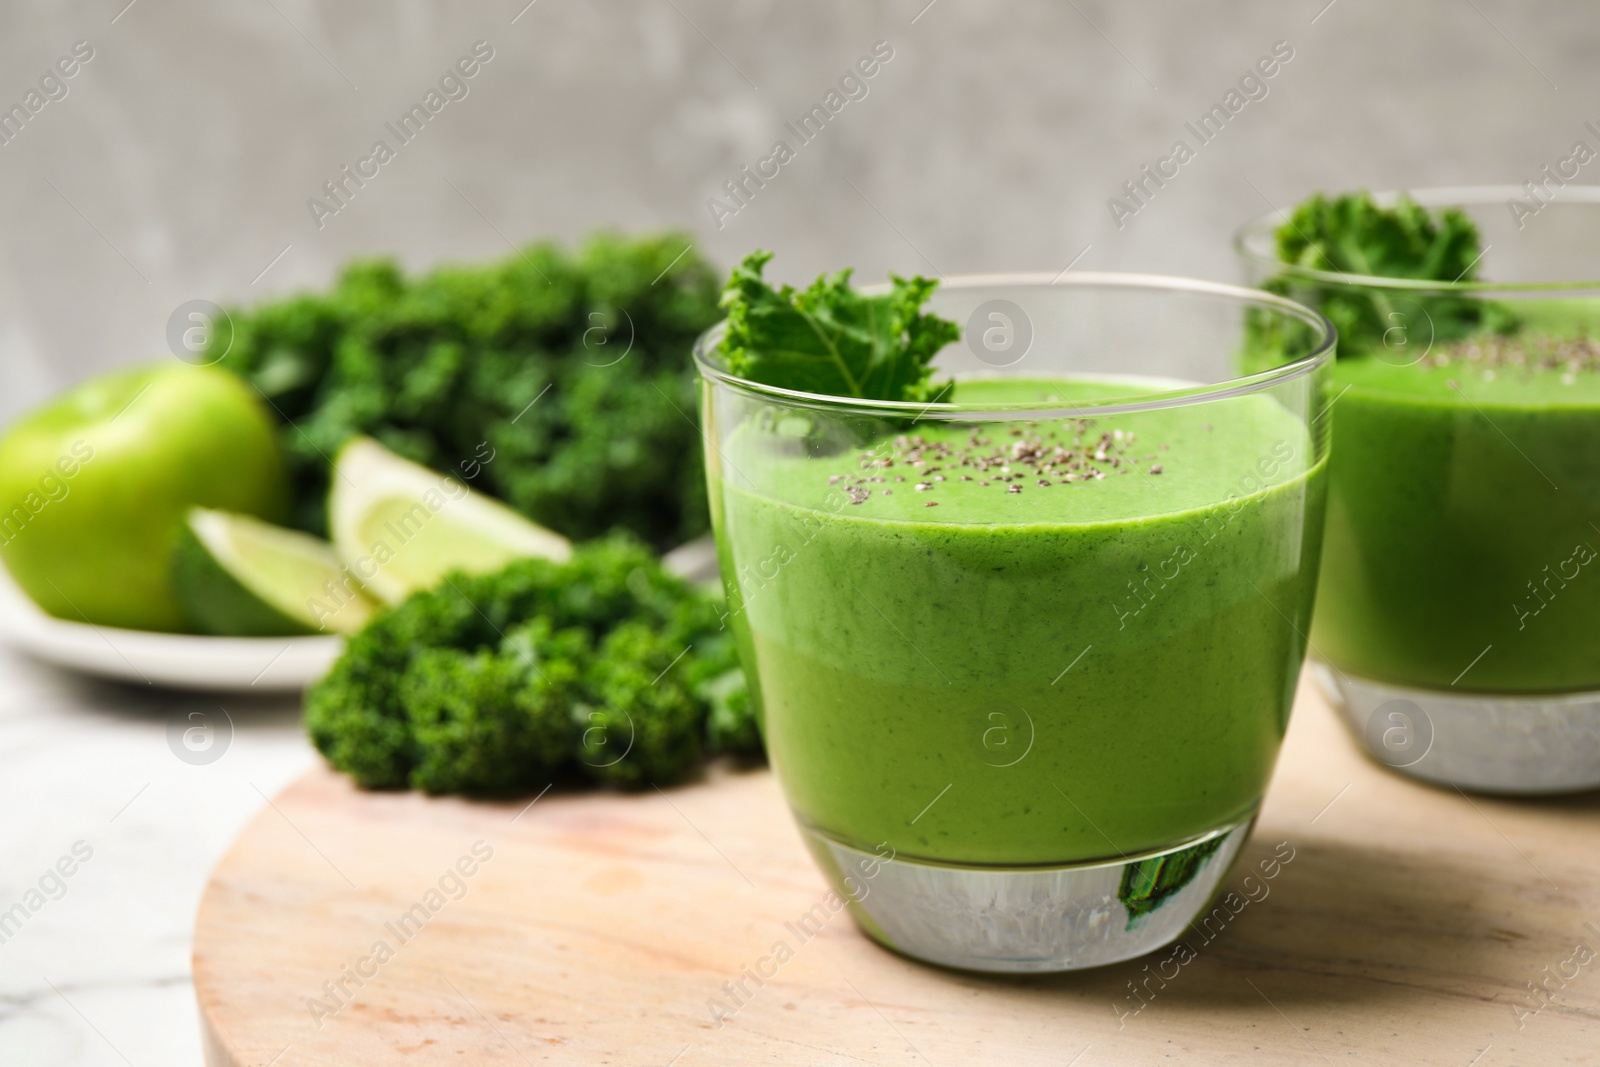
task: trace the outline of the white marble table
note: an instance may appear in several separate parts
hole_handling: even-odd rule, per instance
[[[318,758],[300,730],[298,698],[208,697],[88,681],[39,664],[0,647],[0,939],[0,1062],[7,1067],[196,1067],[202,1062],[190,976],[191,927],[206,877],[243,825],[274,794]],[[235,727],[225,752],[208,765],[181,760],[167,744],[170,718],[224,706]]]

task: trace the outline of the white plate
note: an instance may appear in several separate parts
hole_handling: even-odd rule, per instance
[[[712,534],[706,534],[692,541],[682,544],[666,553],[662,558],[662,564],[665,570],[690,582],[702,585],[712,585],[720,582],[720,576],[716,545]]]
[[[4,568],[0,566],[0,631],[9,643],[36,658],[67,669],[121,681],[196,690],[243,690],[274,692],[299,691],[325,674],[344,646],[342,638],[334,635],[268,638],[230,638],[130,630],[62,620],[46,614],[24,594]]]
[[[323,676],[343,649],[341,636],[259,638],[216,637],[129,630],[61,620],[45,613],[19,588],[4,567],[0,565],[0,634],[12,645],[39,659],[70,670],[127,682],[199,690],[299,691]],[[662,559],[667,569],[692,581],[711,583],[718,577],[714,540],[708,535],[678,547]]]

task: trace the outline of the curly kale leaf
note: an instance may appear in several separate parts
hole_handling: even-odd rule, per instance
[[[1317,193],[1300,204],[1277,232],[1279,256],[1284,262],[1319,270],[1362,275],[1430,280],[1473,280],[1481,252],[1476,225],[1458,208],[1445,208],[1436,216],[1404,195],[1391,207],[1382,207],[1365,191],[1332,198]]]
[[[591,644],[588,632],[575,628],[552,634],[549,619],[541,617],[508,634],[497,651],[468,652],[455,648],[425,648],[413,656],[400,685],[407,695],[406,708],[418,759],[410,774],[410,784],[429,793],[480,792],[503,793],[533,788],[559,771],[569,755],[568,707],[578,695]]]
[[[1125,928],[1132,930],[1142,918],[1160,908],[1167,900],[1187,887],[1199,873],[1226,838],[1221,836],[1174,853],[1126,864],[1123,869],[1117,898],[1124,903],[1128,916]]]
[[[573,722],[580,731],[578,760],[599,780],[632,786],[678,780],[700,761],[706,706],[691,695],[679,671],[690,650],[645,624],[629,621],[608,634],[586,677],[589,702],[573,708]]]
[[[405,788],[416,757],[414,740],[397,688],[416,647],[426,647],[399,631],[411,630],[413,634],[428,633],[427,643],[447,643],[448,627],[435,625],[435,620],[418,618],[424,612],[395,610],[387,618],[400,626],[375,621],[347,640],[345,649],[328,674],[306,692],[304,721],[313,744],[333,766],[350,775],[361,787],[375,789]]]
[[[702,534],[708,526],[689,351],[695,338],[718,318],[716,275],[679,234],[631,239],[600,233],[574,254],[540,243],[494,264],[446,266],[411,277],[390,260],[356,262],[324,293],[300,295],[251,309],[231,309],[232,336],[217,335],[220,364],[250,382],[271,402],[282,422],[280,435],[296,481],[295,525],[323,534],[330,458],[352,436],[365,434],[409,459],[458,476],[571,539],[586,539],[620,528],[662,548]]]
[[[720,602],[664,571],[652,551],[623,535],[580,546],[565,565],[531,558],[481,577],[461,574],[382,613],[352,638],[329,674],[307,693],[306,720],[311,739],[332,764],[367,788],[416,788],[436,793],[508,794],[536,787],[540,782],[577,775],[625,786],[665,785],[689,775],[706,751],[760,752],[754,712],[742,690],[735,652],[723,625]]]
[[[802,292],[785,285],[775,290],[761,275],[772,254],[758,251],[749,255],[732,273],[720,299],[728,320],[720,349],[730,373],[745,379],[794,390],[834,396],[893,401],[926,401],[937,395],[942,387],[931,384],[931,361],[943,347],[960,337],[958,325],[921,310],[938,283],[920,276],[907,279],[892,275],[890,291],[869,297],[850,287],[850,269],[819,277]]]
[[[1446,208],[1436,214],[1401,195],[1391,207],[1380,206],[1367,192],[1359,192],[1330,198],[1318,193],[1304,201],[1276,232],[1278,258],[1286,264],[1324,272],[1441,282],[1441,289],[1408,291],[1349,283],[1309,281],[1287,272],[1270,279],[1263,287],[1321,310],[1338,330],[1342,354],[1355,354],[1380,348],[1448,340],[1481,331],[1506,332],[1515,327],[1515,318],[1504,304],[1446,290],[1451,283],[1475,281],[1482,251],[1476,226],[1460,209]]]
[[[710,706],[707,724],[707,740],[713,751],[742,755],[759,755],[763,750],[758,723],[753,712],[746,676],[735,666],[705,683],[696,691]]]

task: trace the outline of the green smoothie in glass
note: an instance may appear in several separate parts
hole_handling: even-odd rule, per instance
[[[1600,691],[1600,440],[1600,286],[1582,279],[1600,277],[1600,200],[1579,195],[1518,228],[1501,195],[1446,190],[1421,195],[1424,205],[1394,197],[1313,200],[1275,227],[1273,261],[1263,260],[1265,224],[1247,226],[1240,248],[1269,286],[1325,310],[1340,327],[1340,353],[1333,375],[1333,450],[1322,584],[1311,638],[1355,727],[1372,743],[1391,723],[1423,732],[1426,742],[1403,753],[1373,749],[1378,758],[1424,777],[1492,790],[1534,792],[1600,785],[1600,702],[1586,711],[1570,695]]]
[[[1305,643],[1284,616],[1305,623],[1318,542],[1322,473],[1305,426],[1267,397],[1249,396],[1134,415],[1031,420],[1014,425],[931,425],[825,458],[740,450],[739,478],[714,477],[712,491],[728,574],[779,550],[769,578],[731,586],[733,621],[760,681],[767,742],[794,809],[811,826],[866,848],[885,840],[901,855],[957,863],[1052,864],[1107,858],[1178,844],[1249,817],[1265,788],[1280,743]],[[1070,380],[974,380],[956,384],[954,403],[1077,401],[1128,393],[1129,385]]]
[[[1125,958],[1176,937],[1230,861],[1261,800],[1282,739],[1304,649],[1320,545],[1326,452],[1315,419],[1327,335],[1250,388],[1125,373],[1138,368],[1139,326],[1127,326],[1129,349],[1105,352],[1093,331],[1145,301],[1150,319],[1190,337],[1213,328],[1214,366],[1229,366],[1249,291],[1193,284],[1194,323],[1182,323],[1185,302],[1147,279],[1078,287],[1018,286],[975,279],[934,296],[963,319],[999,298],[1031,318],[1033,364],[954,375],[933,403],[898,406],[774,389],[726,377],[709,338],[701,354],[710,494],[732,625],[762,718],[769,754],[788,800],[824,867],[840,881],[854,856],[895,856],[854,911],[873,935],[914,956],[981,969],[1059,969]],[[1007,898],[1021,894],[1038,915],[1058,906],[1057,927],[1005,939]],[[1064,876],[1099,880],[1093,892],[1017,888],[1014,880]],[[1269,308],[1311,332],[1321,324],[1287,303]],[[1006,916],[970,914],[975,892]],[[999,879],[979,887],[941,883],[965,877]],[[958,372],[965,345],[947,349]]]

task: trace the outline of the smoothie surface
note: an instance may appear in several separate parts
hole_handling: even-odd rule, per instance
[[[978,425],[929,421],[835,456],[765,456],[737,464],[729,482],[792,504],[841,513],[842,518],[945,524],[1081,524],[1133,520],[1205,508],[1252,493],[1309,468],[1312,452],[1306,427],[1267,396],[1253,395],[1179,407],[1102,416],[1085,406],[1081,414]],[[962,404],[1085,401],[1127,397],[1131,382],[1114,380],[975,379],[960,381],[952,398]]]
[[[1441,403],[1497,408],[1600,409],[1600,300],[1542,301],[1525,301],[1514,305],[1521,327],[1510,335],[1488,335],[1428,344],[1422,354],[1400,348],[1345,353],[1335,366],[1334,376],[1341,390],[1346,384],[1362,392],[1395,399],[1406,398],[1420,404]]]

